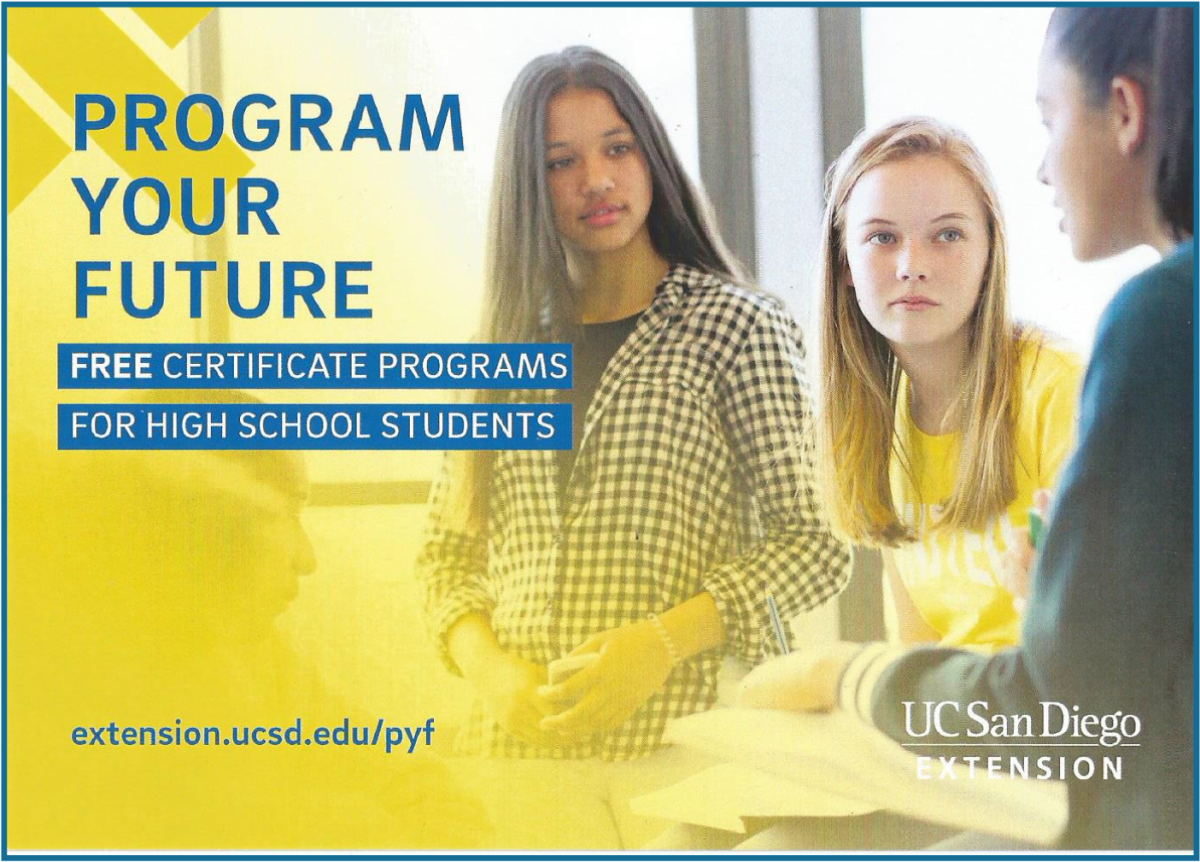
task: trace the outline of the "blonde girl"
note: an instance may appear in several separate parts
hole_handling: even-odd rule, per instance
[[[820,460],[824,497],[836,532],[857,543],[883,549],[889,630],[900,639],[993,649],[1017,643],[1023,590],[1006,578],[1003,556],[1012,531],[1025,527],[1036,490],[1050,487],[1069,449],[1080,373],[1080,361],[1034,331],[1016,326],[1008,313],[1006,234],[993,181],[980,153],[963,133],[933,119],[913,116],[860,135],[831,169],[824,225],[820,306]]]

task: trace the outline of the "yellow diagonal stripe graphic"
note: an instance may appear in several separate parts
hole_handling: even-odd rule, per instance
[[[181,177],[193,177],[196,184],[197,219],[206,220],[211,210],[210,192],[213,178],[226,177],[229,190],[235,178],[248,174],[255,164],[226,136],[209,152],[188,151],[180,144],[175,132],[174,108],[185,94],[130,38],[97,8],[8,8],[9,23],[9,55],[73,118],[75,93],[99,93],[114,99],[119,115],[111,127],[90,133],[89,147],[98,145],[132,177],[154,177],[164,182],[177,198]],[[162,97],[168,105],[167,119],[157,127],[167,148],[161,152],[154,150],[143,134],[139,138],[137,151],[125,150],[124,122],[125,94],[153,94]],[[172,207],[172,217],[179,223],[179,206]]]
[[[7,113],[6,120],[8,144],[6,169],[8,178],[6,212],[11,213],[41,181],[45,179],[70,151],[69,147],[10,86],[7,91]]]
[[[142,18],[169,47],[174,48],[211,12],[211,8],[167,7],[133,7],[132,11]]]

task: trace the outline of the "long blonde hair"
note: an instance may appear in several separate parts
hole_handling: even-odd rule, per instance
[[[860,177],[882,164],[927,154],[947,159],[970,179],[986,212],[989,236],[989,253],[980,294],[969,320],[968,352],[960,392],[948,416],[961,435],[960,457],[953,492],[945,503],[937,528],[979,530],[1016,497],[1016,420],[1020,397],[1018,332],[1011,319],[1007,300],[1007,256],[1004,226],[992,177],[980,153],[964,133],[929,117],[909,117],[894,121],[874,132],[862,132],[832,166],[827,177],[827,204],[823,220],[820,289],[820,418],[818,423],[819,471],[829,518],[835,531],[860,544],[891,546],[915,539],[912,528],[897,514],[888,469],[893,456],[916,485],[911,461],[896,434],[895,421],[901,378],[899,363],[885,338],[868,323],[846,281],[849,268],[844,238],[846,205]]]

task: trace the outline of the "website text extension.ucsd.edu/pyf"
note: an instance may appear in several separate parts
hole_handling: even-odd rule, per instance
[[[337,724],[316,726],[308,733],[301,718],[287,725],[230,725],[224,728],[214,725],[185,725],[181,718],[168,725],[121,725],[114,722],[92,726],[76,726],[71,730],[70,741],[79,746],[299,746],[382,746],[386,754],[398,751],[411,754],[420,746],[431,747],[435,727],[433,717],[428,718],[423,725],[406,725],[388,724],[383,717],[373,724],[355,724],[347,717]]]

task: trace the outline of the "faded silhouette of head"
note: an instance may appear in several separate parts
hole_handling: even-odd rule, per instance
[[[140,494],[155,503],[148,509],[152,520],[147,549],[160,553],[163,562],[172,561],[174,571],[162,571],[154,592],[163,593],[176,612],[188,611],[191,627],[202,625],[239,639],[261,637],[297,596],[301,577],[312,573],[316,566],[314,549],[300,517],[310,490],[305,461],[298,452],[221,450],[140,452],[141,467],[131,478],[140,484]],[[214,403],[255,404],[259,399],[238,391],[193,390],[139,393],[133,400],[141,404]]]

